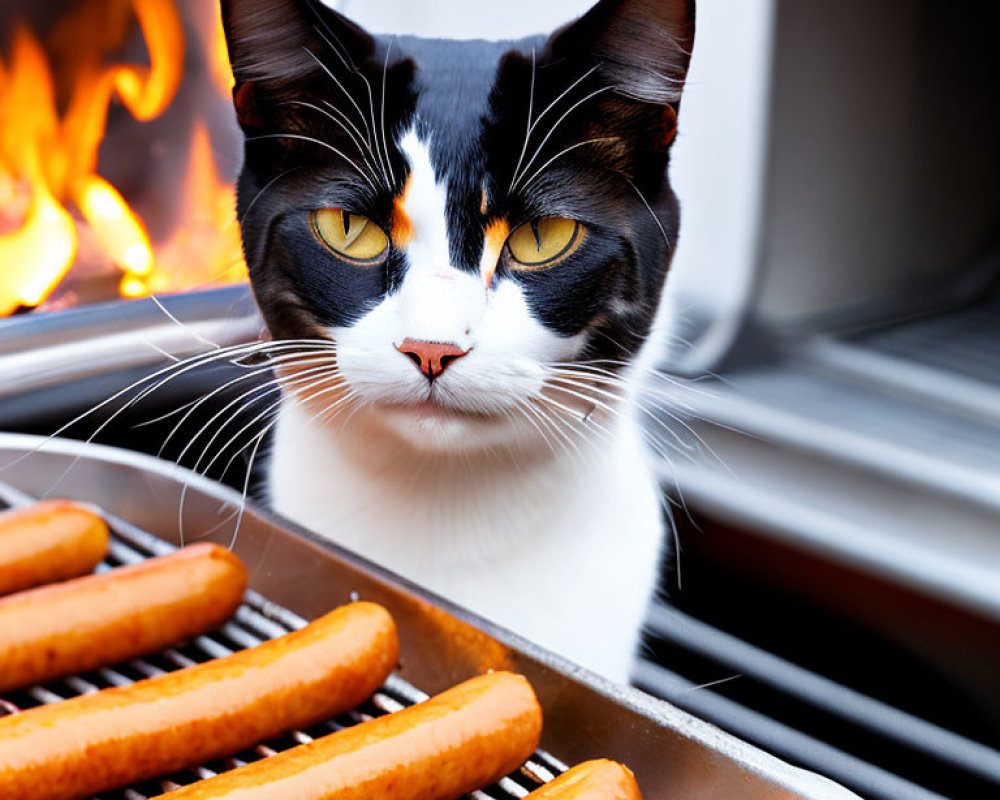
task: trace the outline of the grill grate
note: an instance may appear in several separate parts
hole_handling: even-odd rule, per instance
[[[912,320],[852,337],[857,344],[891,356],[981,382],[995,388],[1000,388],[1000,349],[995,345],[1000,337],[1000,294],[995,294],[970,306],[944,313]]]
[[[238,650],[249,648],[302,627],[308,622],[250,589],[236,614],[219,629],[153,655],[93,671],[74,675],[0,696],[0,716],[112,687],[123,685],[228,655]],[[258,744],[233,756],[96,796],[91,800],[143,800],[267,757],[314,739],[420,702],[429,696],[393,673],[382,688],[365,704],[333,719]],[[467,796],[475,800],[506,800],[523,797],[566,769],[566,765],[543,751],[538,751],[519,771],[503,779],[493,786]],[[174,546],[120,520],[109,520],[113,535],[108,556],[96,570],[100,572],[174,551]]]

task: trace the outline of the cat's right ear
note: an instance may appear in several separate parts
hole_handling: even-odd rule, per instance
[[[316,0],[221,0],[223,26],[235,82],[233,95],[239,121],[244,128],[258,128],[265,125],[273,104],[299,95],[303,85],[322,73],[355,73],[374,51],[375,44],[371,36],[349,20]]]
[[[623,94],[637,100],[676,108],[679,103],[693,47],[695,27],[695,0],[599,0],[596,4],[579,19],[553,34],[547,45],[547,57],[554,62],[595,61],[601,73]]]

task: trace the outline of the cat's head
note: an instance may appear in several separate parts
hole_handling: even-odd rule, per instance
[[[357,400],[403,435],[432,447],[457,445],[469,431],[505,426],[567,375],[590,375],[598,383],[633,358],[651,329],[677,235],[679,210],[666,173],[693,38],[694,0],[603,0],[578,20],[550,36],[502,43],[372,36],[316,0],[223,0],[223,14],[236,83],[233,100],[246,138],[245,161],[238,188],[238,209],[253,289],[271,333],[279,339],[323,338],[336,342],[338,374]],[[563,386],[561,405],[586,414],[586,402]]]

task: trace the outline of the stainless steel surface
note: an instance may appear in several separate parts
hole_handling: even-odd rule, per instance
[[[252,590],[303,619],[311,619],[355,597],[383,603],[395,617],[401,634],[401,678],[431,694],[487,669],[514,669],[528,676],[540,698],[546,719],[542,747],[563,763],[575,763],[592,757],[613,757],[634,768],[646,798],[742,800],[844,800],[857,796],[823,778],[792,767],[675,708],[638,691],[612,684],[399,578],[259,508],[247,507],[234,541],[234,525],[240,505],[239,494],[162,461],[116,449],[0,433],[0,478],[32,496],[43,496],[61,475],[58,494],[98,504],[109,512],[176,545],[178,541],[178,513],[185,484],[184,517],[188,541],[210,540],[232,545],[248,566]]]
[[[962,392],[961,379],[917,382],[913,392],[913,371],[931,369],[874,353],[866,361],[842,355],[843,345],[821,337],[819,342],[801,347],[796,355],[767,366],[726,374],[724,381],[699,383],[699,394],[681,397],[695,414],[689,424],[703,444],[696,458],[676,461],[662,476],[666,487],[676,486],[695,509],[710,510],[713,517],[749,528],[856,567],[1000,620],[1000,431],[1000,412],[983,399],[997,390],[982,381],[978,395]]]
[[[248,286],[237,286],[165,297],[158,303],[151,299],[112,302],[79,307],[52,313],[36,313],[0,320],[0,401],[4,407],[3,424],[8,426],[49,413],[58,414],[67,408],[99,402],[130,382],[174,358],[183,358],[215,348],[254,340],[261,335],[262,325]],[[18,404],[21,397],[30,397],[25,409]],[[66,385],[73,385],[73,392],[65,392]]]
[[[251,647],[304,626],[308,622],[253,591],[249,591],[236,614],[219,629],[153,655],[80,675],[74,675],[0,697],[0,714],[11,713],[155,676],[228,655],[238,650]],[[327,734],[422,701],[428,696],[396,675],[392,675],[383,688],[364,704],[333,719],[263,742],[220,761],[193,767],[122,789],[104,792],[91,800],[143,800],[261,759]],[[174,551],[175,547],[120,519],[110,518],[113,534],[109,555],[96,569],[100,572]],[[516,776],[502,780],[487,793],[475,792],[473,798],[517,799],[566,768],[546,753],[537,753]],[[29,502],[31,497],[0,483],[0,501],[13,506]]]
[[[992,785],[1000,786],[1000,752],[797,665],[694,618],[670,606],[656,604],[648,615],[646,625],[653,636],[705,657],[739,674],[741,679],[757,681],[821,714],[830,714],[862,735],[873,732],[913,754],[983,778]],[[664,684],[681,686],[689,681],[648,660],[640,663],[636,682],[656,695],[676,701],[686,709],[724,723],[727,729],[786,752],[822,752],[807,763],[824,774],[851,782],[856,787],[894,798],[937,798],[941,796],[877,764],[873,764],[729,700],[707,692],[677,694]]]

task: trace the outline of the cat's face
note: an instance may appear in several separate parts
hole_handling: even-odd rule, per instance
[[[245,249],[257,300],[273,336],[285,339],[322,338],[336,342],[337,367],[345,386],[366,409],[418,444],[458,446],[471,431],[510,424],[572,363],[613,372],[635,355],[653,323],[678,226],[677,204],[665,174],[693,32],[693,3],[688,0],[604,0],[582,19],[550,38],[498,43],[371,37],[314,0],[223,0],[223,11],[237,83],[234,96],[247,143],[237,198]],[[587,403],[563,386],[561,404],[585,414]]]

